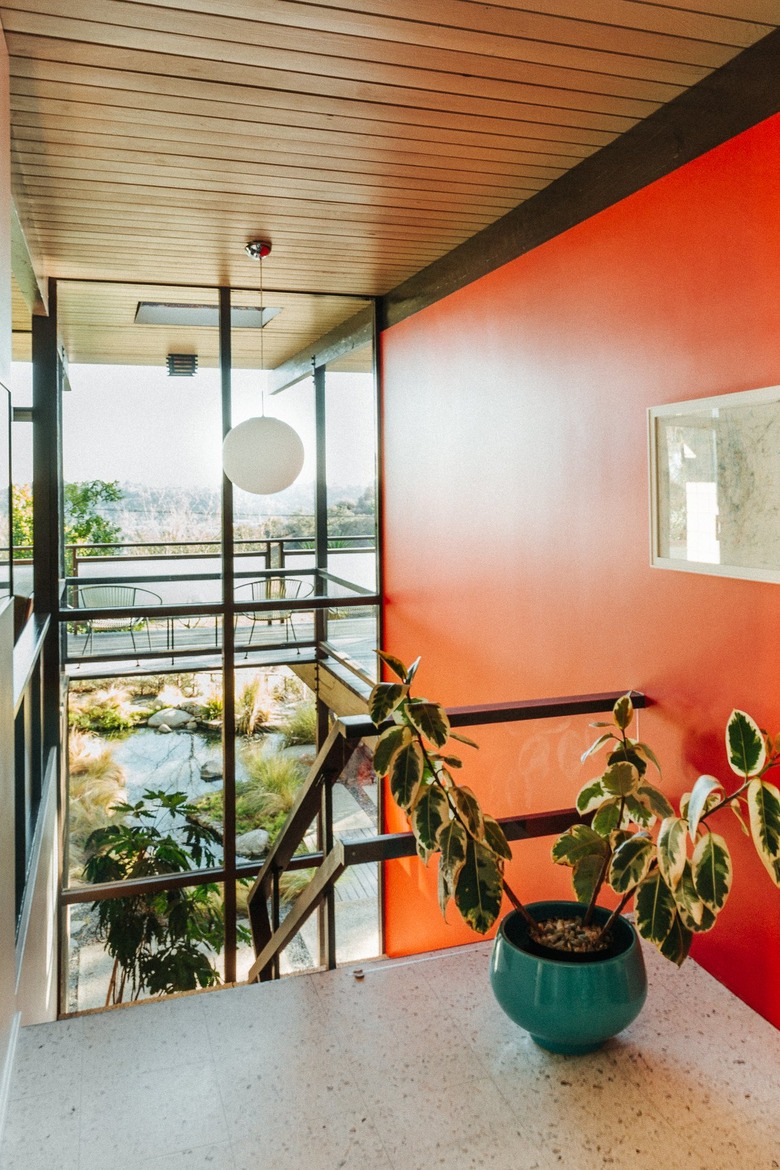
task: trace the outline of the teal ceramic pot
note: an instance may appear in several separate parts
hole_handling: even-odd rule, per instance
[[[533,1040],[542,1047],[556,1053],[581,1054],[593,1051],[632,1022],[641,1010],[647,994],[647,978],[639,939],[633,926],[621,916],[613,927],[613,945],[605,957],[585,961],[531,954],[527,949],[528,931],[524,919],[514,910],[502,922],[495,940],[490,969],[491,983],[498,1002],[511,1019],[530,1033]],[[583,916],[586,908],[577,902],[550,901],[529,904],[526,908],[536,920],[559,916]],[[608,909],[596,908],[593,921],[604,924],[609,916]]]

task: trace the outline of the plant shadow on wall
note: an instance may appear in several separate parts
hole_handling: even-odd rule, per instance
[[[637,1016],[646,996],[646,977],[636,931],[678,966],[687,958],[694,934],[711,930],[726,902],[732,883],[732,860],[726,839],[712,827],[722,813],[732,813],[755,847],[774,884],[780,887],[780,791],[764,777],[780,763],[780,736],[770,737],[745,711],[733,710],[726,728],[727,761],[740,782],[729,790],[713,776],[702,775],[680,801],[679,813],[648,774],[662,772],[650,746],[628,735],[635,713],[628,694],[615,703],[611,721],[594,724],[601,732],[581,761],[606,751],[606,768],[581,788],[575,804],[581,819],[558,837],[551,852],[554,863],[571,868],[576,902],[523,903],[505,881],[504,869],[512,854],[499,823],[484,812],[472,790],[454,779],[463,762],[448,749],[450,739],[477,746],[452,730],[442,705],[410,694],[420,659],[408,668],[394,655],[378,652],[398,681],[378,683],[371,692],[369,715],[382,728],[373,757],[376,772],[387,779],[393,799],[408,816],[422,862],[439,854],[438,899],[444,915],[451,899],[469,927],[483,935],[496,923],[505,893],[515,907],[499,927],[491,964],[491,979],[499,1004],[543,1046],[557,1052],[587,1052],[626,1026]],[[600,896],[610,890],[617,900],[615,910],[599,905]],[[633,898],[635,926],[621,915]]]

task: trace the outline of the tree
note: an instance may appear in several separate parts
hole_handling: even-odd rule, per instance
[[[30,484],[12,484],[12,542],[14,549],[25,547],[23,559],[29,559],[30,553],[26,550],[33,545],[33,518],[32,489]]]
[[[104,505],[118,502],[124,496],[117,481],[94,480],[64,484],[64,535],[66,543],[85,543],[89,544],[114,543],[122,539],[121,527],[105,516],[101,510]],[[100,550],[90,550],[90,555],[100,555]]]
[[[222,901],[215,883],[105,900],[92,904],[98,915],[97,932],[114,961],[105,1005],[121,1003],[128,988],[131,999],[138,999],[143,990],[156,995],[214,985],[220,978],[207,952],[222,950],[224,922]],[[84,878],[93,884],[176,873],[212,865],[217,858],[213,847],[221,841],[218,831],[190,820],[197,812],[184,793],[147,790],[136,804],[116,804],[113,811],[128,820],[96,829],[87,840],[85,848],[89,856],[84,868]]]

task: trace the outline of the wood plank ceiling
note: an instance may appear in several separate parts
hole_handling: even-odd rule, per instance
[[[11,56],[13,181],[16,205],[36,263],[45,274],[84,280],[169,281],[173,284],[255,286],[257,270],[242,253],[247,239],[263,235],[273,241],[273,253],[263,265],[267,288],[379,296],[525,200],[780,25],[780,0],[491,0],[114,0],[1,0],[0,16]]]

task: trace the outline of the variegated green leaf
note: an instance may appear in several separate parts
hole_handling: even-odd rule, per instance
[[[447,904],[454,895],[455,885],[466,856],[466,833],[458,821],[451,821],[440,833],[438,844],[441,852],[439,863],[438,885],[439,903],[442,914],[446,913]]]
[[[627,694],[617,700],[613,708],[613,714],[614,720],[619,729],[623,731],[627,729],[633,719],[634,709],[630,696]]]
[[[511,850],[501,825],[491,816],[484,814],[483,818],[485,833],[485,844],[498,856],[503,859],[510,860],[512,856]]]
[[[692,932],[682,922],[679,914],[676,914],[668,933],[659,946],[660,953],[666,958],[673,961],[679,968],[688,956],[693,936]]]
[[[418,656],[408,669],[405,680],[407,687],[411,684],[416,674],[420,664],[421,658]]]
[[[598,737],[595,741],[581,756],[581,762],[583,763],[592,755],[597,751],[605,744],[615,739],[614,733],[605,733]]]
[[[780,793],[774,785],[754,778],[747,787],[747,796],[749,815],[753,841],[762,862],[776,885],[780,886]]]
[[[579,813],[583,815],[597,808],[607,798],[607,794],[602,784],[600,779],[594,779],[586,784],[579,792],[576,799],[576,806]]]
[[[681,795],[679,802],[680,816],[684,819],[688,820],[688,814],[691,794],[690,792],[686,792]]]
[[[637,793],[638,797],[647,803],[654,815],[661,819],[674,815],[674,809],[670,802],[662,792],[653,786],[645,783],[641,783]]]
[[[639,772],[632,763],[624,760],[615,762],[602,774],[601,783],[607,792],[616,796],[623,796],[635,792],[639,784]]]
[[[449,793],[450,798],[462,820],[468,833],[478,840],[483,840],[485,835],[483,817],[479,803],[474,793],[466,786],[454,786]]]
[[[389,775],[391,793],[397,804],[405,811],[410,812],[418,795],[418,791],[423,775],[423,752],[415,739],[401,746],[392,758]]]
[[[652,810],[648,801],[644,799],[638,794],[628,794],[624,799],[624,804],[626,813],[634,823],[643,828],[649,828],[653,826],[657,818],[655,814]]]
[[[766,747],[762,732],[751,716],[741,710],[733,710],[728,721],[726,731],[726,747],[730,766],[735,773],[746,778],[752,778],[760,773],[766,762]]]
[[[479,745],[466,736],[458,732],[450,731],[450,738],[469,746],[478,749]]]
[[[646,743],[638,741],[634,741],[633,747],[635,752],[643,756],[652,763],[660,775],[662,770],[659,762],[653,751]]]
[[[449,719],[443,707],[438,704],[426,701],[411,700],[407,708],[407,716],[416,730],[437,747],[443,747],[448,740],[450,727]]]
[[[478,933],[484,934],[492,927],[500,912],[503,894],[503,886],[501,868],[493,852],[479,842],[469,838],[466,845],[466,856],[455,884],[454,900],[458,910],[468,925]]]
[[[725,839],[719,835],[711,832],[705,832],[697,844],[691,861],[693,880],[697,893],[707,906],[717,913],[723,908],[730,890],[732,879],[732,865],[730,853]]]
[[[613,855],[609,870],[608,883],[616,893],[626,893],[640,882],[646,876],[655,857],[656,849],[652,840],[648,837],[637,834],[624,842]]]
[[[589,904],[593,896],[594,891],[602,873],[604,862],[603,858],[595,855],[591,855],[582,858],[573,868],[572,875],[573,888],[578,901],[585,904]]]
[[[697,780],[690,795],[687,810],[687,815],[690,838],[695,842],[700,819],[706,810],[719,801],[723,791],[722,786],[717,779],[709,775],[701,775]],[[712,795],[716,798],[711,802]]]
[[[659,870],[655,867],[640,885],[635,896],[636,926],[640,934],[649,941],[660,947],[667,937],[677,916],[675,901],[671,891],[663,879]]]
[[[612,832],[620,827],[621,815],[621,799],[616,797],[603,803],[595,814],[591,823],[592,829],[601,836],[607,838]]]
[[[410,729],[400,726],[395,726],[388,729],[378,738],[373,757],[373,767],[378,776],[384,776],[388,771],[393,755],[405,742],[410,742],[412,735]]]
[[[407,673],[407,669],[400,659],[389,653],[381,650],[375,650],[378,656],[402,682],[406,680]]]
[[[647,763],[644,757],[643,757],[633,749],[633,742],[629,738],[626,745],[622,744],[607,756],[607,761],[608,767],[617,763],[630,763],[635,767],[640,777],[643,777],[647,770]]]
[[[416,839],[418,852],[426,864],[432,854],[439,848],[438,837],[449,822],[450,816],[449,806],[446,796],[436,784],[432,784],[423,791],[414,808],[411,820],[411,826]]]
[[[661,875],[668,886],[673,890],[680,881],[687,859],[686,833],[687,827],[685,820],[671,815],[663,820],[659,829],[657,845],[658,851],[658,862]]]
[[[687,859],[679,883],[674,887],[673,892],[678,912],[685,927],[693,933],[709,931],[716,923],[716,914],[700,897],[695,887],[691,863]]]
[[[407,688],[401,684],[391,683],[379,683],[372,689],[368,704],[369,716],[376,725],[381,724],[398,706],[407,694]]]
[[[730,808],[737,819],[745,836],[750,836],[750,831],[748,825],[745,820],[741,809],[739,799],[735,798],[729,802],[727,807]]]
[[[573,826],[560,835],[554,844],[552,850],[552,860],[557,864],[571,866],[576,864],[587,856],[595,856],[603,861],[608,849],[608,845],[604,838],[587,825],[578,824]]]
[[[444,766],[455,768],[461,768],[463,765],[462,761],[459,757],[439,755],[438,758]]]

